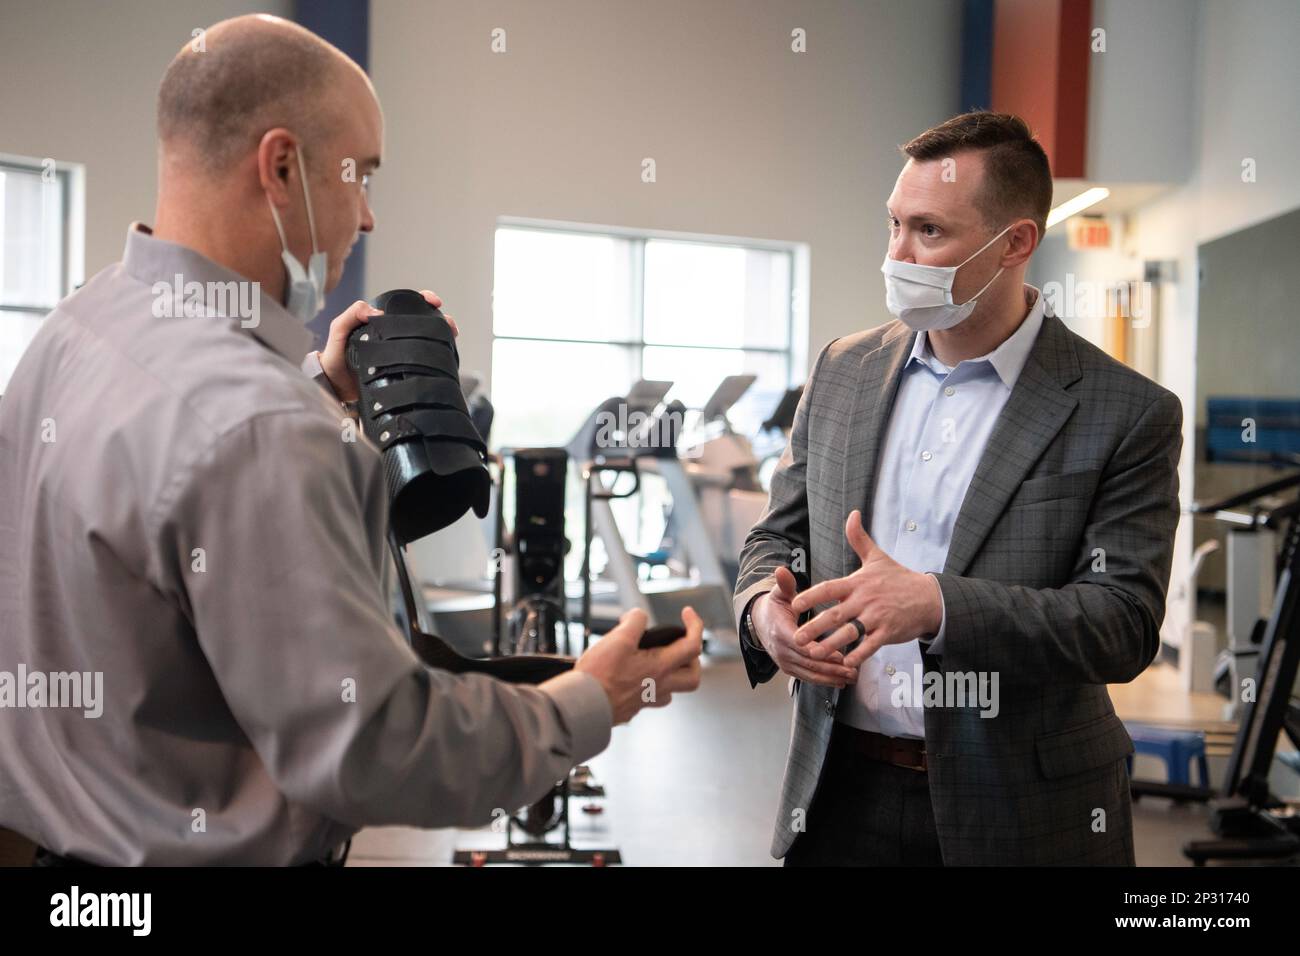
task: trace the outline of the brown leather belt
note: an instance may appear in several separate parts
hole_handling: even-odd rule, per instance
[[[837,721],[833,729],[831,745],[856,758],[865,758],[924,773],[927,769],[927,757],[923,740],[891,737],[877,733],[862,730]]]

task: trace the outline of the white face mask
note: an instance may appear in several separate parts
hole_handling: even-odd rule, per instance
[[[305,201],[313,251],[306,268],[290,252],[278,212],[268,196],[268,201],[282,246],[282,259],[288,274],[285,309],[305,324],[311,321],[324,306],[328,260],[326,252],[317,250],[314,219],[301,147],[296,150]]]
[[[915,331],[942,330],[952,328],[967,318],[974,309],[979,296],[1005,271],[1001,267],[984,287],[965,303],[955,304],[952,298],[952,289],[958,269],[983,252],[1012,227],[1013,223],[1000,232],[982,247],[957,266],[931,266],[891,259],[887,255],[881,268],[885,278],[887,309]]]

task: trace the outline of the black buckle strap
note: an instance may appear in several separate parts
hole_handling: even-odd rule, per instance
[[[367,328],[358,337],[359,342],[386,341],[410,338],[436,340],[454,347],[454,336],[449,327],[443,327],[426,315],[385,315],[371,320]]]
[[[357,368],[362,382],[367,383],[392,372],[397,366],[413,366],[429,369],[445,377],[459,381],[458,358],[453,348],[442,341],[429,338],[360,342],[359,338],[355,343]]]
[[[446,378],[423,375],[417,375],[412,377],[371,386],[367,393],[368,405],[361,410],[370,418],[383,414],[395,414],[409,409],[446,407],[469,414],[460,383]]]
[[[428,438],[432,440],[453,440],[468,444],[481,454],[486,454],[486,445],[472,424],[463,414],[444,409],[419,408],[407,413],[396,415],[382,422],[367,421],[367,433],[374,432],[370,437],[384,450],[396,443],[415,437]]]

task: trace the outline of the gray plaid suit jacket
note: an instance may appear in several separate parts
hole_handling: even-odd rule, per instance
[[[1133,680],[1157,655],[1178,505],[1182,410],[1176,395],[1106,355],[1049,313],[995,426],[961,506],[940,583],[947,615],[943,655],[922,654],[926,672],[999,674],[1000,713],[990,720],[974,706],[925,709],[930,791],[945,864],[1133,864],[1131,807],[1125,759],[1134,749],[1104,685]],[[741,557],[735,605],[738,620],[754,598],[773,588],[773,569],[803,556],[800,587],[849,574],[860,566],[842,530],[854,507],[870,516],[879,451],[913,336],[899,321],[832,341],[820,354],[797,410],[789,444],[774,475],[767,510],[748,535]],[[782,858],[796,839],[816,791],[833,724],[838,690],[791,680],[795,700],[792,735],[771,852]],[[772,658],[740,641],[753,686],[778,672]]]

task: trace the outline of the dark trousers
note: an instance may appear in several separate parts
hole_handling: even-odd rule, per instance
[[[786,866],[943,866],[934,820],[927,773],[857,756],[845,743],[846,736],[837,723],[817,791],[806,817],[806,831],[797,836],[784,861]]]

